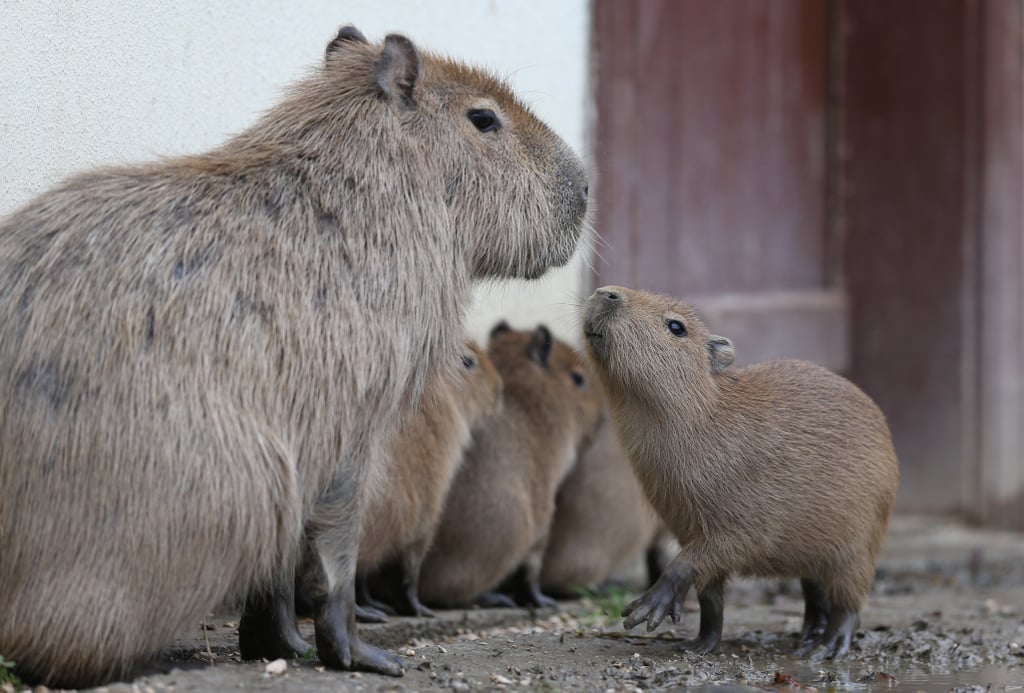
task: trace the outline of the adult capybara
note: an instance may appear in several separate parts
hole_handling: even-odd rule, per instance
[[[297,547],[304,536],[326,586],[315,598],[318,655],[327,665],[401,674],[399,659],[358,640],[352,609],[362,490],[368,475],[383,460],[407,402],[417,400],[426,375],[441,369],[462,346],[462,315],[475,277],[534,277],[569,260],[582,229],[587,187],[580,161],[496,79],[453,61],[426,54],[400,34],[371,45],[355,28],[345,26],[328,46],[324,62],[250,128],[206,154],[84,173],[51,189],[0,222],[0,651],[27,679],[61,685],[90,685],[125,675],[224,600],[248,598],[240,636],[244,656],[282,656],[307,648],[294,623],[292,594]]]
[[[378,577],[389,577],[397,572],[400,584],[398,590],[391,589],[397,612],[407,615],[433,616],[432,612],[419,601],[418,588],[421,565],[434,537],[450,487],[474,434],[487,424],[500,410],[502,402],[502,380],[490,358],[474,342],[468,342],[461,356],[462,370],[453,377],[447,373],[437,374],[430,381],[415,412],[403,427],[395,442],[386,478],[367,504],[361,535],[358,568],[360,575],[369,576],[371,590],[375,571],[390,567]],[[367,616],[381,617],[369,610]]]
[[[492,331],[487,352],[503,380],[503,411],[477,434],[451,487],[441,523],[421,571],[420,592],[423,601],[443,606],[465,606],[485,595],[523,565],[523,576],[519,582],[524,600],[546,607],[554,602],[540,592],[539,577],[546,538],[553,514],[556,489],[571,469],[580,447],[588,443],[596,430],[602,411],[599,388],[587,378],[576,353],[567,345],[554,339],[543,325],[532,331],[513,330],[503,322]]]
[[[694,650],[713,651],[721,639],[724,582],[732,574],[801,578],[806,603],[801,650],[836,657],[846,653],[872,584],[876,557],[884,541],[898,483],[897,460],[885,418],[871,399],[849,381],[814,364],[789,359],[732,370],[733,348],[729,340],[710,334],[691,308],[667,297],[618,287],[598,289],[585,304],[584,334],[595,369],[609,399],[612,415],[640,482],[658,513],[678,539],[682,549],[652,588],[624,611],[627,629],[645,620],[651,630],[668,615],[677,620],[690,585],[696,588],[701,610],[700,629]]]
[[[581,452],[571,472],[558,490],[554,515],[541,571],[541,586],[545,593],[562,597],[577,596],[579,587],[596,588],[645,553],[649,562],[654,561],[660,549],[656,541],[661,531],[661,523],[646,497],[634,473],[612,422],[605,417],[592,444]]]

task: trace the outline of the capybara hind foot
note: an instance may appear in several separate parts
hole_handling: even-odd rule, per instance
[[[539,570],[532,570],[528,564],[523,564],[502,584],[502,589],[511,592],[517,605],[523,607],[550,608],[559,608],[558,602],[542,592],[539,582]]]
[[[354,603],[347,604],[337,599],[330,599],[322,608],[315,622],[315,632],[318,657],[324,665],[335,669],[356,670],[395,676],[404,676],[404,667],[402,661],[394,654],[361,641],[356,633]],[[349,608],[354,609],[349,614]]]
[[[829,610],[828,600],[824,592],[816,581],[804,578],[800,580],[805,602],[804,618],[800,636],[801,643],[812,642],[821,636],[825,629]]]
[[[850,609],[834,608],[828,612],[828,618],[824,633],[819,637],[799,647],[796,652],[798,656],[808,656],[814,660],[831,659],[840,658],[848,654],[853,636],[859,624],[859,613]]]
[[[544,594],[540,591],[539,586],[535,586],[530,591],[529,598],[524,601],[523,606],[531,606],[539,608],[547,608],[560,609],[559,604],[556,600]]]
[[[479,595],[475,601],[476,605],[486,608],[517,608],[518,606],[512,598],[499,592],[489,592]]]
[[[251,596],[247,600],[239,624],[239,648],[242,659],[249,660],[303,657],[312,650],[311,645],[302,637],[297,624],[295,613],[295,596],[291,589],[275,590],[272,594]]]
[[[395,615],[395,610],[389,605],[375,598],[370,591],[369,580],[366,575],[357,575],[355,584],[356,592],[356,613],[357,619],[361,618],[361,612],[379,620],[372,620],[366,622],[382,622],[386,621],[388,615]]]
[[[718,646],[722,636],[724,616],[724,578],[713,582],[703,589],[698,595],[700,610],[700,626],[697,638],[685,646],[686,650],[699,654],[707,654],[713,652]]]
[[[624,629],[629,630],[646,620],[648,633],[655,630],[668,615],[674,623],[678,623],[682,615],[684,600],[693,582],[694,569],[688,562],[677,556],[665,569],[652,586],[639,598],[628,605],[622,612]]]
[[[388,615],[383,611],[373,607],[356,604],[354,609],[357,622],[362,623],[384,623],[388,621]]]
[[[398,611],[404,615],[407,615],[430,618],[435,618],[435,613],[421,602],[418,596],[418,592],[415,587],[410,587],[404,593],[405,602]]]

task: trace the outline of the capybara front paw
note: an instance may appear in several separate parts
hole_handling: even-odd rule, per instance
[[[354,609],[357,621],[361,623],[384,623],[388,621],[388,616],[384,611],[370,606],[364,606],[357,604]]]
[[[402,660],[394,654],[386,650],[368,644],[356,638],[352,648],[352,669],[397,677],[403,676],[405,672]]]
[[[682,598],[677,597],[676,593],[656,584],[642,596],[628,605],[622,612],[624,618],[623,627],[628,631],[646,620],[648,633],[654,630],[669,616],[673,623],[678,623],[682,613]]]
[[[479,596],[476,601],[476,604],[484,608],[517,608],[518,606],[514,600],[507,595],[497,592],[488,592]]]
[[[718,646],[720,642],[720,636],[716,635],[701,637],[688,642],[682,648],[689,652],[700,655],[706,655],[712,653]]]

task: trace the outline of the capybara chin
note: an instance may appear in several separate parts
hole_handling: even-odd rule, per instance
[[[314,604],[318,655],[329,666],[401,674],[399,658],[359,641],[351,614],[363,488],[368,474],[384,457],[408,402],[416,402],[427,374],[446,368],[462,344],[462,321],[472,279],[487,277],[531,277],[568,260],[579,237],[587,202],[582,163],[500,83],[481,71],[419,51],[409,39],[396,34],[375,45],[347,26],[329,43],[323,63],[250,128],[206,154],[84,173],[57,185],[0,222],[0,654],[16,663],[26,679],[53,685],[88,685],[124,676],[223,601],[247,599],[240,644],[244,657],[285,656],[308,649],[295,627],[293,593],[296,555],[304,536],[325,585]]]
[[[732,370],[733,348],[729,340],[710,334],[691,308],[668,297],[613,286],[599,289],[585,303],[584,334],[589,354],[610,401],[612,415],[636,473],[655,509],[678,539],[682,549],[653,587],[624,611],[627,629],[645,621],[652,630],[669,614],[676,621],[690,586],[696,587],[701,610],[700,629],[694,650],[712,652],[721,639],[723,592],[726,579],[733,574],[800,578],[806,600],[801,652],[833,657],[845,654],[872,585],[876,557],[884,541],[898,483],[898,463],[884,416],[870,398],[846,379],[808,362],[783,360]]]

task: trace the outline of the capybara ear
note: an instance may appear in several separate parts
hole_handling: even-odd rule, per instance
[[[375,66],[376,81],[385,96],[389,99],[409,109],[415,107],[414,90],[422,75],[423,67],[421,56],[413,43],[403,35],[389,34],[385,39],[382,53]]]
[[[707,345],[708,347],[711,370],[714,373],[720,372],[733,364],[735,357],[735,351],[730,339],[716,335],[710,335]]]
[[[527,353],[529,358],[542,366],[547,369],[549,359],[553,345],[551,333],[545,325],[539,325],[532,336]]]
[[[364,35],[358,29],[351,25],[345,25],[339,31],[337,35],[328,45],[326,51],[328,55],[341,48],[347,43],[361,43],[365,44],[369,42]]]

